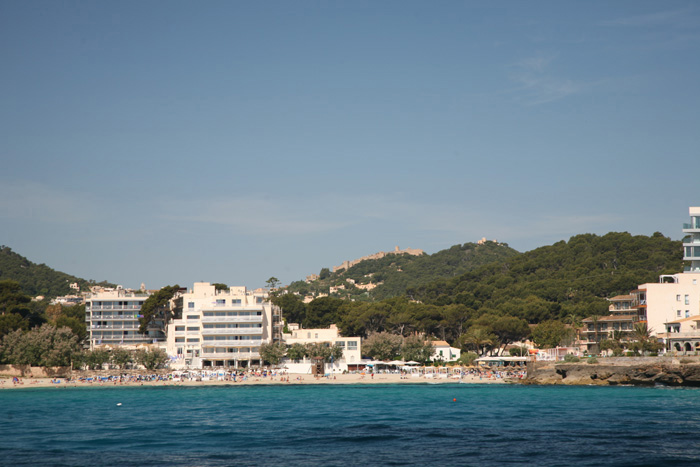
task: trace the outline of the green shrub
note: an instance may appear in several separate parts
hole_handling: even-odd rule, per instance
[[[635,352],[629,351],[625,353],[625,356],[629,357],[633,357],[635,356]]]
[[[597,358],[593,357],[589,358],[587,360],[588,365],[589,364],[597,364],[598,362]]]
[[[576,356],[571,354],[567,354],[564,358],[564,362],[571,363],[579,362],[580,361],[579,357]]]
[[[657,357],[658,356],[658,352],[653,352],[649,353],[649,356]]]

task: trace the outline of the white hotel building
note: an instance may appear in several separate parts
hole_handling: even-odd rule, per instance
[[[224,367],[237,368],[260,364],[259,348],[261,344],[279,340],[281,325],[280,309],[269,302],[267,292],[262,289],[250,292],[244,287],[234,287],[224,290],[217,290],[214,285],[207,282],[199,282],[194,284],[193,288],[182,295],[182,318],[173,320],[168,326],[167,341],[167,353],[175,358],[173,366],[196,368]]]
[[[639,285],[637,290],[632,291],[639,314],[642,319],[646,318],[650,330],[665,342],[669,350],[686,352],[693,351],[700,351],[700,329],[695,329],[695,322],[700,320],[700,207],[689,207],[691,222],[683,225],[684,239],[683,238],[684,255],[683,259],[688,262],[683,273],[661,276],[658,283],[650,283]]]
[[[122,289],[116,289],[87,295],[85,301],[86,324],[89,335],[89,342],[91,350],[100,345],[113,346],[134,346],[141,344],[163,343],[165,341],[164,323],[154,323],[149,327],[146,335],[138,333],[140,312],[143,303],[149,296],[145,293],[139,293],[129,292]]]

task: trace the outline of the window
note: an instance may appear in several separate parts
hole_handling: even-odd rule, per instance
[[[263,303],[264,300],[263,297],[256,297],[256,303],[259,304]]]
[[[349,341],[348,340],[347,345],[348,350],[357,350],[357,341]]]
[[[190,320],[198,320],[199,318],[199,316],[197,315],[187,315],[187,319]]]
[[[681,295],[679,294],[677,294],[676,299],[679,303],[681,300]]]
[[[181,331],[185,331],[185,326],[176,326],[175,329],[176,332]]]
[[[685,304],[688,305],[689,305],[689,295],[685,295]]]
[[[187,331],[198,331],[201,329],[197,326],[195,327],[189,327],[188,326]]]
[[[224,306],[225,304],[225,299],[216,299],[216,306]]]
[[[178,343],[183,343],[185,342],[185,338],[183,337],[176,337],[175,342]]]
[[[318,332],[317,334],[316,332],[314,338],[316,338],[317,340],[318,336]]]
[[[198,343],[200,341],[199,338],[187,338],[187,342],[189,343],[191,342]]]
[[[681,317],[681,310],[677,310],[677,317]]]
[[[685,310],[685,316],[686,318],[690,317],[690,313],[689,310]]]
[[[188,302],[188,309],[190,310],[194,310],[195,303],[193,302]]]
[[[343,341],[339,341],[335,343],[337,344],[336,345],[343,348],[345,347],[345,342]]]
[[[237,305],[241,305],[242,302],[241,299],[232,299],[231,302],[232,304]]]

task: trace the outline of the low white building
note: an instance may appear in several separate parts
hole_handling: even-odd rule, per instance
[[[207,282],[198,282],[186,293],[182,294],[182,318],[173,320],[168,326],[167,339],[167,347],[168,353],[174,361],[172,366],[177,367],[200,368],[223,367],[236,368],[247,367],[260,364],[259,345],[278,340],[281,323],[279,309],[268,301],[268,293],[261,288],[251,292],[244,287],[233,287],[223,290],[217,290],[215,286]]]
[[[306,329],[300,328],[298,324],[290,323],[288,325],[289,333],[283,333],[282,338],[284,343],[289,346],[297,343],[302,345],[314,343],[326,343],[331,346],[337,345],[343,348],[343,357],[338,361],[334,361],[332,365],[329,363],[325,365],[334,372],[339,372],[357,369],[358,365],[361,365],[361,337],[344,337],[340,336],[337,326],[333,324],[327,329]],[[285,365],[290,373],[310,373],[312,364],[310,360],[305,359],[300,362],[285,361]]]
[[[459,359],[461,355],[461,349],[452,347],[445,341],[438,341],[432,341],[431,343],[433,347],[433,353],[431,357],[431,361],[438,361],[449,362],[454,361]]]

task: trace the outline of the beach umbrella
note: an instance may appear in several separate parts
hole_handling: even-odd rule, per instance
[[[387,364],[394,365],[404,365],[405,362],[403,361],[393,360],[395,361],[391,361]]]
[[[407,365],[418,365],[421,363],[414,361],[409,361],[404,363]]]

